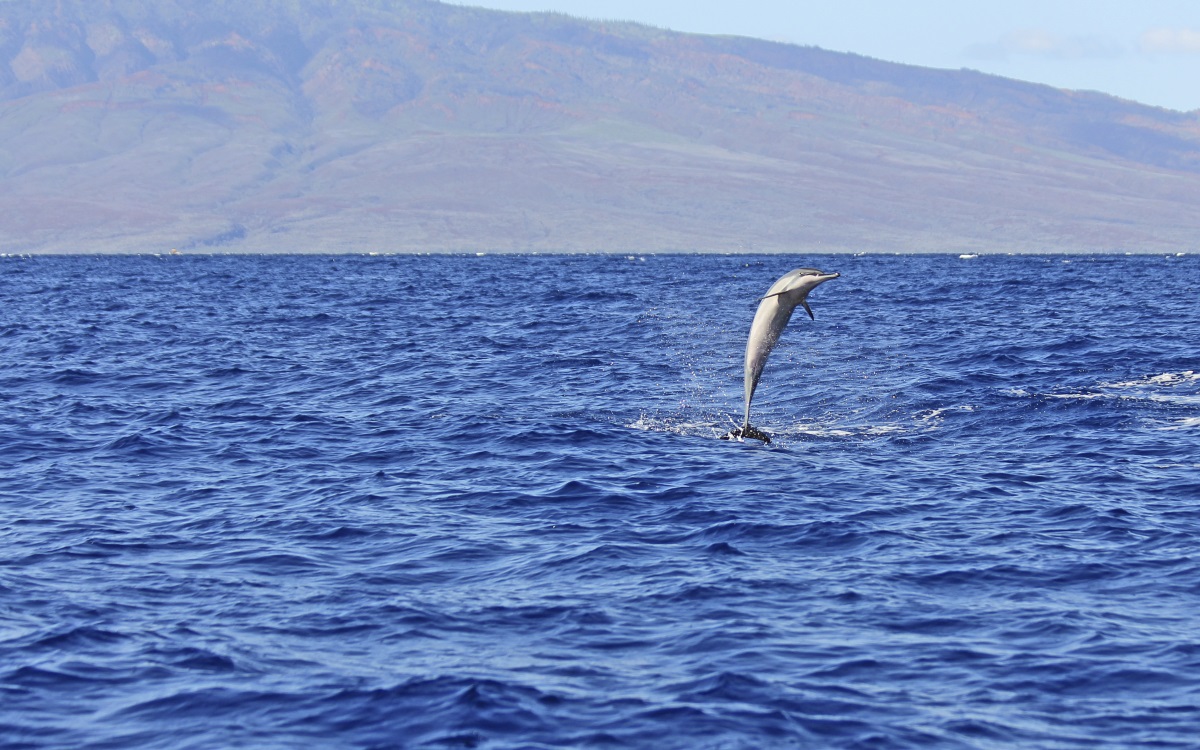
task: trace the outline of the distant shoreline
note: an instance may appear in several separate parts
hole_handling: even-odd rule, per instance
[[[1024,257],[1151,256],[1174,257],[1200,256],[1197,251],[1134,250],[1130,251],[1110,250],[1081,251],[1077,250],[1049,251],[965,251],[958,250],[936,251],[858,251],[814,250],[776,251],[654,251],[619,250],[577,251],[525,251],[494,250],[490,251],[361,251],[239,252],[234,251],[212,252],[180,252],[176,253],[152,251],[138,252],[114,251],[70,252],[39,251],[23,253],[0,253],[0,259],[14,259],[44,257],[160,257],[172,258],[193,257],[272,257],[285,258],[308,257],[492,257],[574,257],[593,256],[664,257],[722,256],[735,257],[817,256],[863,257],[868,256],[899,257],[930,257],[941,256],[969,259],[988,257]]]

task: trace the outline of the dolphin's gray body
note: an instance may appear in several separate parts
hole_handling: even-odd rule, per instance
[[[838,273],[827,274],[813,268],[800,268],[789,272],[776,281],[761,300],[752,323],[746,349],[744,374],[745,404],[743,425],[722,437],[724,439],[749,437],[769,443],[771,439],[765,433],[752,427],[749,418],[751,402],[768,357],[789,321],[796,306],[802,306],[811,318],[816,320],[807,302],[807,295],[817,286],[826,281],[840,277]]]

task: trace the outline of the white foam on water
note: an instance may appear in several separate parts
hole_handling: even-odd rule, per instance
[[[732,427],[708,420],[678,418],[655,416],[642,414],[636,419],[623,425],[627,428],[651,432],[663,432],[684,435],[711,437],[719,437],[729,432]]]
[[[1150,386],[1166,386],[1170,387],[1191,384],[1200,384],[1200,373],[1192,370],[1186,370],[1179,372],[1169,372],[1128,381],[1100,384],[1101,388],[1142,388]]]
[[[1163,373],[1125,381],[1103,382],[1086,389],[1043,393],[1033,393],[1023,388],[1015,387],[1006,388],[999,391],[1001,395],[1023,398],[1034,396],[1045,398],[1086,400],[1111,398],[1120,399],[1143,399],[1180,404],[1200,403],[1200,394],[1179,392],[1191,386],[1200,387],[1200,372],[1186,369],[1186,371]]]
[[[1100,388],[1114,392],[1109,395],[1126,399],[1142,399],[1175,405],[1200,405],[1200,372],[1192,370],[1162,373],[1132,380],[1100,384]]]
[[[1081,392],[1077,393],[1049,393],[1044,395],[1048,398],[1069,399],[1079,399],[1084,400],[1102,398],[1110,398],[1111,394],[1100,393],[1096,392]]]
[[[1160,431],[1175,431],[1193,429],[1200,429],[1200,417],[1188,417],[1169,424],[1159,426],[1154,429]]]
[[[917,415],[917,419],[927,422],[932,421],[941,421],[947,413],[956,412],[971,412],[975,411],[975,406],[969,404],[956,406],[938,408],[919,413]]]
[[[874,437],[911,432],[913,428],[902,424],[890,423],[874,425],[834,425],[811,422],[805,422],[786,426],[781,426],[768,423],[754,425],[769,435],[775,441],[786,441],[790,438],[829,439],[837,440],[851,438]],[[664,432],[687,436],[719,438],[726,435],[733,429],[740,426],[740,422],[730,418],[725,423],[719,420],[675,418],[642,414],[637,419],[623,424],[626,428],[651,432]],[[754,440],[733,438],[739,442],[758,442]],[[936,429],[936,425],[919,427],[918,429]]]

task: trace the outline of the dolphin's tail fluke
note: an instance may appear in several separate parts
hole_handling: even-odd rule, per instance
[[[747,423],[742,426],[734,429],[720,438],[723,439],[736,439],[743,440],[747,438],[760,440],[767,444],[771,443],[770,437],[764,432],[753,427]]]

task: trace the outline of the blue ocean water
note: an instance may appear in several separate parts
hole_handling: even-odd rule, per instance
[[[12,257],[0,259],[0,740],[5,748],[1164,748],[1200,745],[1200,257],[1147,256],[643,256]],[[843,273],[809,297],[817,319],[796,315],[766,369],[753,414],[774,443],[719,441],[741,411],[743,346],[757,298],[783,272],[808,265]]]

